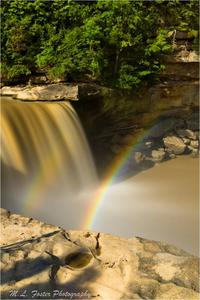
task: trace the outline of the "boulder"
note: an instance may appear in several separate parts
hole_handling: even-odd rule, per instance
[[[181,129],[177,130],[177,135],[184,138],[188,138],[191,139],[196,140],[197,137],[195,132],[190,129]]]
[[[198,147],[193,147],[190,145],[188,145],[186,149],[187,149],[187,153],[188,153],[192,154],[190,155],[195,157],[198,156],[199,152],[199,151]]]
[[[60,228],[51,226],[51,231],[42,235],[42,228],[44,224],[35,220],[29,220],[24,227],[18,215],[17,222],[13,220],[12,214],[7,214],[3,211],[1,222],[2,227],[1,236],[1,267],[2,271],[1,284],[1,295],[2,299],[102,299],[155,299],[159,300],[174,299],[199,299],[199,283],[198,279],[199,265],[199,259],[188,253],[169,244],[137,237],[126,239],[99,232],[85,231],[66,231]],[[34,238],[32,235],[33,226],[37,226],[37,232]]]
[[[153,150],[151,154],[152,158],[154,162],[160,162],[164,159],[165,155],[165,152],[163,148],[159,149],[161,150]]]
[[[166,148],[167,148],[172,152],[170,153],[179,154],[183,154],[186,148],[186,146],[181,138],[180,138],[176,136],[168,136],[164,138],[163,137],[163,141]]]
[[[189,152],[193,151],[194,149],[191,145],[187,145],[187,150],[188,148]]]

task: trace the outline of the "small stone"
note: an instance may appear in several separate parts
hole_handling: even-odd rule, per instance
[[[182,138],[183,141],[185,145],[189,145],[190,143],[190,139],[188,138]]]
[[[199,144],[198,140],[191,140],[190,145],[192,147],[196,149],[197,147],[198,149]]]
[[[154,142],[148,141],[146,142],[145,143],[145,144],[147,148],[151,148],[153,143]]]
[[[190,145],[188,145],[187,147],[187,151],[188,149],[190,153],[191,152],[195,149]]]
[[[168,154],[172,154],[173,152],[173,150],[168,148],[165,148],[165,150]]]
[[[198,156],[198,149],[193,149],[193,150],[191,154],[192,159],[193,158],[197,158]]]
[[[164,149],[162,150],[153,150],[151,154],[154,162],[160,162],[164,159],[165,155],[165,153]]]
[[[176,158],[176,155],[173,153],[172,153],[168,155],[170,156],[169,157],[172,159]]]
[[[134,158],[136,162],[136,163],[140,163],[143,159],[143,156],[141,152],[136,152],[134,156]]]

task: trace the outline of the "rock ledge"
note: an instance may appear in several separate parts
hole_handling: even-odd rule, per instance
[[[2,208],[1,213],[1,260],[2,270],[1,287],[2,299],[91,299],[199,299],[198,287],[198,259],[182,250],[162,242],[157,242],[139,238],[124,239],[106,234],[87,231],[66,231],[60,228],[29,218],[10,213]]]
[[[5,86],[1,88],[1,95],[6,96],[11,96],[15,98],[15,99],[27,101],[51,101],[72,100],[78,100],[78,86],[76,85],[64,84],[46,84],[48,85],[28,86],[17,86],[13,87]]]

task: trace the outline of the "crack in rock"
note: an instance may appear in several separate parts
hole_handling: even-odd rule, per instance
[[[25,245],[35,243],[35,242],[38,243],[42,241],[42,239],[44,239],[52,236],[55,235],[60,232],[58,229],[57,231],[51,232],[43,235],[39,237],[32,238],[24,241],[18,242],[4,246],[0,247],[0,250],[4,252],[5,250],[5,252],[14,251],[24,246]]]

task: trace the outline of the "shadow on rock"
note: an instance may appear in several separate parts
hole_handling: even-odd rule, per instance
[[[65,275],[67,272],[67,277],[69,277],[65,283],[60,284],[56,274],[59,270],[59,266],[52,265],[52,259],[47,259],[40,258],[33,260],[28,260],[21,262],[17,263],[14,268],[2,273],[2,284],[13,282],[13,281],[18,282],[26,278],[30,278],[30,283],[23,286],[19,284],[20,288],[15,288],[5,292],[2,292],[1,297],[3,299],[88,299],[95,296],[94,293],[88,286],[91,281],[94,281],[101,274],[92,266],[84,269],[74,277],[76,269],[68,269],[66,265]],[[31,278],[33,276],[40,273],[47,270],[49,279],[42,283],[31,283],[35,278]],[[52,270],[56,268],[55,276],[51,278]],[[14,275],[17,269],[21,270],[20,274]],[[70,279],[70,276],[74,278]]]

